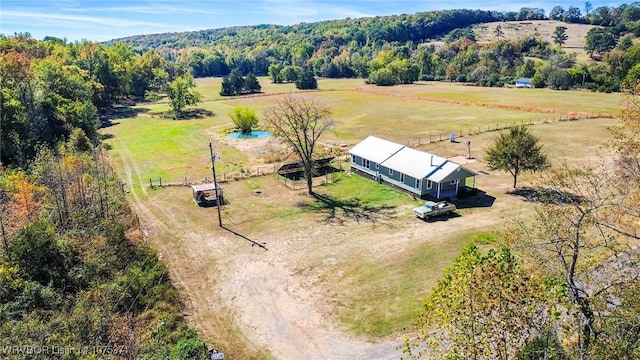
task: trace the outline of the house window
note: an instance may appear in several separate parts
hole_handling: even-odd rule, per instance
[[[379,169],[379,164],[376,163],[375,168],[378,169]]]
[[[455,185],[456,184],[458,180],[451,180],[450,183],[451,185]]]
[[[400,182],[403,183],[404,183],[404,174],[401,173],[400,176]]]
[[[354,155],[352,155],[351,161],[354,165],[356,162],[356,156]]]
[[[416,189],[420,189],[421,187],[421,181],[420,179],[416,179],[415,186]]]
[[[365,159],[364,162],[363,166],[368,169],[370,169],[370,161]]]
[[[432,185],[433,185],[431,180],[427,180],[427,187],[425,188],[430,189],[432,189]]]
[[[389,168],[389,172],[388,170],[390,176],[393,176],[393,169]]]

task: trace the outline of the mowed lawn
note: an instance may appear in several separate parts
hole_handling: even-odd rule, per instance
[[[131,185],[134,191],[148,184],[149,178],[178,179],[185,177],[192,179],[211,177],[211,166],[208,146],[215,134],[221,135],[234,126],[227,114],[234,106],[248,106],[261,115],[263,110],[274,105],[278,96],[291,95],[304,97],[330,106],[336,126],[322,138],[323,142],[354,144],[371,134],[402,143],[408,143],[443,156],[467,155],[463,142],[452,143],[448,141],[425,143],[429,136],[437,137],[453,131],[472,141],[472,153],[478,162],[468,165],[475,171],[485,171],[481,156],[499,134],[496,130],[475,135],[467,134],[477,128],[536,121],[551,115],[547,113],[496,107],[480,106],[484,103],[526,106],[556,110],[558,114],[577,111],[611,113],[618,113],[622,95],[569,91],[481,88],[434,82],[383,88],[366,85],[361,79],[319,80],[319,91],[298,92],[293,84],[271,84],[267,78],[259,78],[264,92],[256,96],[225,98],[219,97],[220,79],[210,78],[196,81],[205,100],[197,106],[212,113],[200,119],[173,120],[143,113],[137,117],[115,120],[113,126],[100,130],[106,136],[114,164],[126,182],[126,167],[135,167],[138,175]],[[323,270],[320,278],[333,283],[321,285],[337,299],[336,315],[346,328],[359,335],[375,337],[401,333],[418,310],[423,299],[464,245],[475,242],[484,235],[474,232],[460,232],[437,245],[431,244],[417,245],[399,257],[378,261],[355,254],[344,254],[343,268]],[[580,162],[598,161],[597,151],[609,136],[607,127],[618,124],[616,119],[589,119],[538,124],[531,127],[533,133],[539,136],[553,163],[565,160]],[[319,210],[312,205],[308,208],[268,206],[259,207],[230,196],[239,212],[234,215],[245,230],[285,225],[324,226],[317,222]],[[365,190],[360,180],[346,178],[331,186],[321,188],[321,192],[347,203],[355,203],[373,208],[386,206],[411,208],[416,203],[401,192],[380,191],[373,182]],[[216,164],[221,172],[229,172],[252,165],[244,152],[231,146],[217,143],[221,160]],[[507,175],[478,177],[478,186],[491,193],[496,181],[510,181]],[[273,185],[273,180],[255,178],[247,181],[248,188],[257,189]],[[166,101],[155,104],[142,104],[138,107],[157,113],[167,109]],[[252,216],[243,218],[239,214],[250,208]],[[431,99],[449,100],[453,103],[438,102]],[[339,280],[335,280],[333,272],[340,272]],[[379,192],[381,196],[371,196],[371,192]],[[500,199],[506,194],[494,194]],[[349,291],[338,291],[347,286]]]

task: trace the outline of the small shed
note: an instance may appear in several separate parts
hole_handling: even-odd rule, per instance
[[[216,198],[216,192],[215,190],[217,186],[220,203],[221,205],[224,204],[222,187],[218,184],[210,183],[200,184],[192,185],[192,191],[194,200],[198,205],[205,206],[210,206],[217,205]]]
[[[532,88],[532,78],[519,78],[515,80],[515,87],[518,88]]]

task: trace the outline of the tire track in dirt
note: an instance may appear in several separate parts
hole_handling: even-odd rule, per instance
[[[187,306],[186,310],[190,324],[196,328],[210,346],[216,346],[217,340],[223,343],[249,347],[253,350],[266,349],[277,359],[398,359],[401,355],[402,339],[394,339],[373,343],[349,336],[336,326],[323,310],[330,307],[328,298],[314,282],[313,275],[300,275],[295,267],[315,256],[326,257],[326,253],[301,255],[311,242],[331,236],[331,230],[324,226],[306,229],[287,235],[274,233],[262,239],[268,243],[269,251],[253,247],[222,229],[204,225],[198,219],[190,218],[184,208],[184,203],[165,198],[184,188],[166,188],[161,193],[147,192],[143,183],[140,189],[134,188],[131,195],[133,205],[148,232],[153,247],[160,252],[174,282]],[[445,222],[424,223],[407,220],[388,228],[388,234],[381,236],[372,244],[367,237],[374,231],[370,225],[356,224],[366,231],[362,234],[342,230],[350,239],[344,252],[365,252],[373,258],[412,248],[417,241],[422,242],[437,233],[442,235],[483,226],[491,227],[501,220],[494,215],[500,211],[498,206],[485,213],[475,213]],[[126,150],[120,156],[127,181],[143,176]],[[246,352],[236,352],[231,348],[223,349],[231,359],[247,358]],[[240,344],[233,326],[238,327],[246,344]]]
[[[180,209],[171,208],[172,204],[164,202],[150,202],[142,199],[135,187],[131,187],[132,204],[136,213],[140,216],[140,221],[155,249],[159,252],[159,256],[166,265],[175,286],[180,290],[181,298],[186,306],[186,313],[192,325],[200,332],[210,345],[215,337],[220,338],[220,329],[229,325],[218,315],[224,311],[214,300],[213,291],[215,284],[215,280],[209,276],[217,270],[202,260],[204,254],[198,250],[202,245],[207,243],[207,236],[188,230],[189,219],[182,218]],[[134,175],[142,180],[142,175],[138,167],[132,164],[129,150],[121,143],[121,148],[125,150],[119,157],[123,165],[125,177],[129,183],[134,184]],[[216,244],[223,240],[227,247],[231,245],[227,238],[221,237],[216,239]],[[144,182],[140,181],[141,193],[148,195]],[[185,243],[198,243],[199,247],[185,246],[179,246]],[[146,206],[147,202],[153,206]]]

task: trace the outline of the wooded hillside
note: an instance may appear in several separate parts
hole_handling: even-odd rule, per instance
[[[638,63],[634,50],[629,51],[635,37],[640,36],[640,10],[637,4],[616,7],[597,7],[583,16],[578,8],[555,6],[547,18],[543,9],[523,8],[518,12],[503,12],[472,10],[450,10],[391,16],[304,23],[291,26],[262,25],[166,34],[144,35],[114,40],[109,43],[125,43],[140,53],[152,49],[168,59],[188,68],[195,77],[226,76],[236,69],[243,75],[269,75],[273,82],[294,82],[296,78],[282,74],[301,74],[305,68],[316,76],[332,78],[357,77],[378,85],[391,85],[422,80],[447,80],[485,86],[502,86],[513,83],[517,77],[535,77],[534,86],[562,89],[577,87],[601,91],[616,91],[634,80],[626,78],[634,64]],[[585,51],[594,61],[584,61],[585,57],[578,57],[574,54]],[[550,20],[553,25],[534,26]],[[596,25],[604,27],[592,28],[584,25]],[[564,52],[570,47],[569,56]]]

